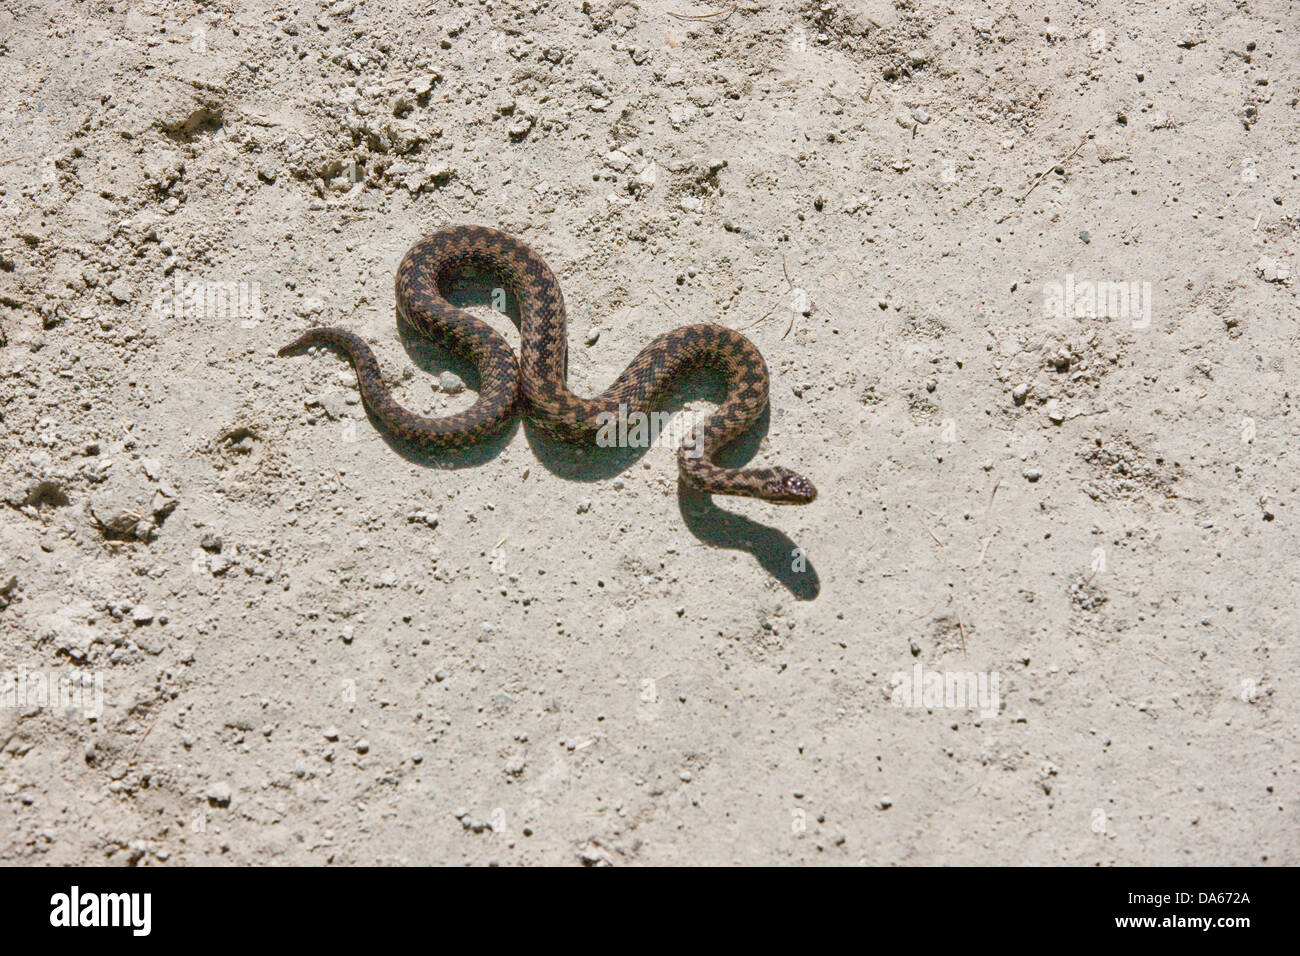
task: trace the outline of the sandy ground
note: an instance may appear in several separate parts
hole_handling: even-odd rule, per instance
[[[1296,403],[1297,46],[1287,1],[1019,3],[760,0],[719,7],[682,0],[252,3],[3,3],[0,7],[0,461],[0,862],[27,864],[733,864],[1300,864],[1297,739]],[[704,320],[747,331],[771,366],[771,414],[735,457],[792,466],[815,480],[821,497],[804,509],[679,492],[669,441],[641,455],[570,449],[520,425],[473,455],[429,457],[387,441],[358,403],[350,367],[331,353],[277,359],[275,350],[311,324],[341,324],[370,338],[401,401],[427,414],[468,408],[475,377],[456,357],[400,339],[393,320],[392,275],[402,253],[420,235],[456,221],[503,227],[544,253],[570,304],[571,383],[583,395],[601,391],[653,334]],[[470,277],[452,294],[518,340],[486,277]],[[707,376],[682,384],[667,410],[698,416],[717,394]]]

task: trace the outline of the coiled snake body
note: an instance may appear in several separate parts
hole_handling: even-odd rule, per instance
[[[565,307],[557,280],[543,259],[520,240],[487,227],[459,226],[434,233],[416,242],[402,259],[395,277],[398,324],[469,359],[481,377],[478,400],[466,411],[439,418],[420,417],[396,404],[383,380],[374,354],[359,336],[339,328],[312,328],[278,353],[284,355],[309,345],[330,345],[344,352],[356,370],[359,390],[365,405],[390,432],[410,442],[444,448],[468,447],[496,431],[511,418],[517,399],[521,399],[525,416],[565,441],[590,440],[611,417],[645,414],[673,380],[690,368],[706,364],[723,372],[727,395],[719,408],[687,436],[678,452],[679,471],[686,481],[707,493],[749,496],[779,503],[809,503],[817,494],[811,481],[785,467],[731,468],[714,464],[714,454],[746,430],[762,413],[768,401],[769,379],[765,362],[753,343],[737,332],[711,323],[673,329],[651,341],[603,394],[590,400],[578,397],[567,388],[567,328]],[[518,301],[521,314],[521,364],[505,338],[486,323],[446,301],[439,289],[454,273],[469,265],[500,275]]]

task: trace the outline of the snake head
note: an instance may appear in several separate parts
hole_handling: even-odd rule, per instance
[[[804,504],[811,503],[818,495],[815,487],[810,480],[786,468],[778,467],[776,471],[776,492],[769,500],[779,503],[796,504]]]

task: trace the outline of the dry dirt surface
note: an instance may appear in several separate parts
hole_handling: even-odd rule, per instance
[[[3,1],[0,25],[0,862],[11,864],[1300,864],[1297,740],[1297,190],[1299,45],[1287,0],[1002,3],[772,0],[341,0],[328,4]],[[680,490],[669,439],[647,450],[571,448],[520,422],[473,454],[430,454],[389,441],[359,403],[353,371],[336,353],[274,354],[307,326],[339,324],[370,340],[399,401],[427,415],[468,408],[477,379],[461,359],[397,334],[392,281],[400,256],[421,234],[466,221],[515,233],[548,258],[570,304],[570,382],[580,395],[600,392],[652,336],[700,320],[745,331],[772,371],[771,412],[733,456],[808,474],[821,496],[803,508]],[[467,275],[447,293],[519,341],[491,277]],[[707,374],[682,383],[666,405],[677,423],[709,411],[718,394]]]

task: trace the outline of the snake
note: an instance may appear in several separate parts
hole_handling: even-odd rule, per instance
[[[751,497],[779,504],[807,504],[817,497],[811,480],[784,466],[741,468],[718,465],[715,456],[760,418],[769,401],[769,371],[757,347],[740,332],[715,324],[686,325],[660,335],[645,346],[605,392],[593,398],[578,397],[568,387],[567,315],[559,284],[544,258],[517,237],[487,226],[463,225],[441,229],[416,241],[400,261],[395,278],[398,331],[408,331],[444,347],[472,364],[480,380],[477,400],[465,411],[439,417],[419,416],[398,404],[385,383],[375,354],[360,336],[340,327],[313,327],[278,352],[282,357],[316,345],[340,350],[354,368],[361,399],[374,418],[392,434],[414,445],[436,449],[465,449],[493,435],[512,419],[517,405],[528,419],[552,436],[566,442],[588,442],[612,435],[614,422],[642,422],[675,379],[696,368],[707,367],[721,371],[726,395],[707,419],[689,428],[676,454],[681,481],[705,493]],[[520,306],[520,355],[518,359],[506,338],[486,322],[447,301],[441,291],[455,274],[471,267],[499,276]]]

